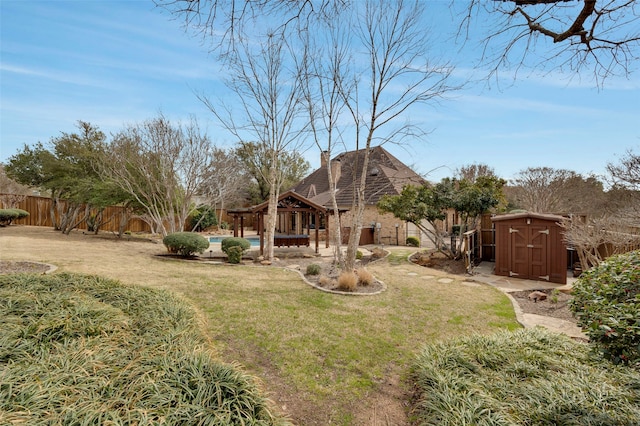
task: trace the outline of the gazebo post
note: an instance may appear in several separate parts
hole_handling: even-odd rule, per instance
[[[240,218],[240,234],[243,239],[244,237],[244,215],[241,215]]]
[[[319,215],[317,211],[314,212],[315,220],[315,253],[318,254],[319,252],[319,226],[320,222],[319,219]]]
[[[324,218],[325,216],[325,248],[329,248],[330,231],[329,226],[330,221],[329,219],[329,215],[325,213]]]
[[[233,236],[236,237],[238,236],[237,227],[238,229],[238,215],[236,214],[234,214],[233,219]]]
[[[264,255],[264,239],[263,218],[263,214],[261,210],[258,214],[258,230],[260,237],[260,255]]]

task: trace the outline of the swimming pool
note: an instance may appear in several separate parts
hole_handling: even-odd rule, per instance
[[[243,237],[248,240],[249,240],[252,247],[259,247],[260,243],[260,238],[257,236],[251,236],[249,237]],[[223,239],[230,238],[231,237],[216,237],[210,236],[209,238],[209,242],[212,243],[221,243]]]

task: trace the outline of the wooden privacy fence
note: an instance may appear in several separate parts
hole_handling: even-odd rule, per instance
[[[23,225],[52,227],[51,210],[53,207],[53,201],[50,197],[32,196],[25,196],[25,198],[19,201],[6,201],[9,196],[15,199],[15,195],[4,194],[0,194],[0,201],[2,204],[2,208],[18,208],[29,212],[29,216],[25,218],[17,220],[14,223]],[[107,222],[100,226],[100,230],[111,232],[118,232],[121,220],[125,217],[129,217],[128,222],[125,228],[126,231],[135,232],[151,232],[150,226],[140,218],[135,216],[131,217],[125,215],[125,208],[121,206],[109,206],[104,209],[102,213],[103,220]],[[87,222],[81,221],[77,228],[80,229],[88,229]],[[66,204],[67,200],[60,200],[59,203]],[[55,211],[56,218],[59,219],[57,208]],[[96,214],[97,210],[93,209],[91,214]]]
[[[53,227],[53,223],[51,219],[51,210],[53,206],[53,201],[50,197],[32,196],[17,196],[13,194],[0,194],[0,208],[18,208],[29,212],[29,216],[23,219],[14,221],[13,223],[23,225]],[[127,215],[125,207],[119,206],[108,206],[102,212],[102,219],[107,222],[100,226],[100,231],[113,232],[119,232],[121,220],[128,218],[128,222],[125,227],[125,231],[147,233],[151,233],[151,226],[138,216]],[[229,223],[233,220],[228,216],[226,210],[221,213],[217,209],[218,223],[226,222]],[[77,228],[80,229],[88,229],[87,222],[81,221]],[[55,213],[57,220],[60,220],[57,209]],[[66,204],[67,200],[60,200],[59,203]],[[247,225],[248,226],[253,226],[253,219]],[[91,214],[96,214],[97,210],[93,209]]]

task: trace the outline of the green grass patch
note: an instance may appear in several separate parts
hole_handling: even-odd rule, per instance
[[[403,378],[422,344],[437,339],[448,339],[474,332],[493,333],[496,326],[486,326],[487,322],[501,323],[503,328],[519,327],[514,318],[502,318],[494,313],[499,308],[510,307],[508,298],[491,287],[470,287],[455,283],[447,285],[407,275],[408,270],[422,272],[422,268],[413,266],[406,261],[406,255],[399,255],[402,265],[390,267],[386,260],[370,266],[372,272],[388,285],[388,290],[376,296],[346,297],[320,292],[292,280],[295,274],[275,269],[257,269],[249,267],[216,269],[214,286],[207,286],[207,291],[196,295],[194,287],[187,293],[207,314],[213,338],[217,341],[224,341],[233,357],[254,368],[264,363],[274,366],[291,388],[305,394],[319,407],[331,406],[333,411],[326,421],[334,424],[356,408],[363,397],[375,391],[392,374]],[[240,281],[226,274],[245,274]]]
[[[0,424],[127,424],[272,425],[284,423],[271,414],[266,401],[255,386],[251,377],[216,360],[195,310],[187,303],[164,291],[124,286],[114,281],[93,276],[64,274],[46,275],[0,275]]]
[[[413,252],[407,249],[395,249],[389,252],[391,253],[387,257],[388,262],[391,264],[396,265],[408,262],[408,256]]]
[[[446,343],[428,345],[418,357],[413,368],[413,374],[416,390],[412,415],[416,425],[575,425],[640,425],[640,373],[628,367],[616,366],[600,358],[594,358],[587,345],[575,342],[564,336],[537,328],[510,332],[502,332],[492,336],[476,336],[456,339]]]

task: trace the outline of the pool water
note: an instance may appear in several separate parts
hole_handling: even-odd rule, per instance
[[[259,247],[260,243],[260,241],[259,237],[245,237],[245,239],[249,240],[252,247]],[[209,238],[209,242],[212,243],[221,243],[223,239],[227,238],[231,238],[229,237],[214,237],[210,236]]]

